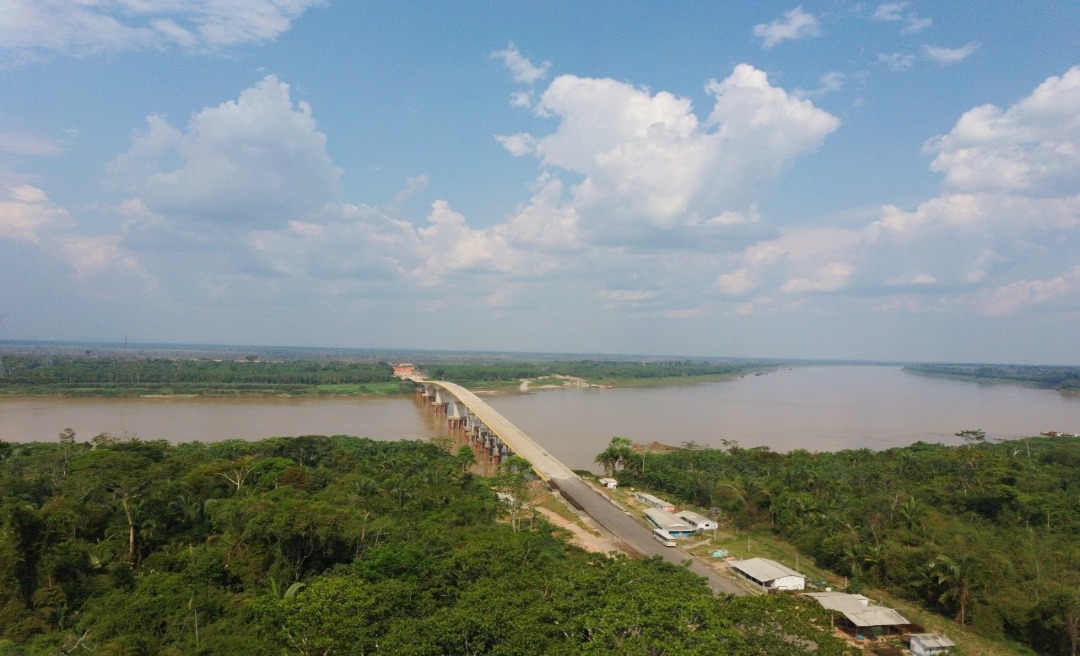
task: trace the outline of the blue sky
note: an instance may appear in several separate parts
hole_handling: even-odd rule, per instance
[[[1080,364],[1080,2],[692,3],[648,2],[399,3],[304,0],[0,0],[0,339],[80,340],[651,354]]]

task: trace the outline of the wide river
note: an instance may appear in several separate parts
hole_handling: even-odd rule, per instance
[[[744,447],[767,446],[779,452],[800,448],[817,451],[857,448],[882,449],[921,441],[956,444],[956,431],[982,428],[991,440],[1032,436],[1050,430],[1080,433],[1080,397],[1004,384],[982,384],[916,375],[891,366],[815,366],[787,369],[721,382],[610,390],[567,389],[539,390],[520,395],[493,395],[485,397],[493,407],[573,469],[594,469],[593,460],[613,436],[678,445],[687,442],[718,446],[730,439]],[[209,441],[304,435],[354,435],[380,439],[426,439],[447,434],[444,421],[432,417],[412,396],[392,398],[304,400],[284,399],[0,399],[0,441],[51,441],[65,428],[73,428],[81,441],[101,433],[174,441]]]

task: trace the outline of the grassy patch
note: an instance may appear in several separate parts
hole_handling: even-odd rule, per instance
[[[595,535],[599,534],[588,526],[564,503],[549,493],[537,498],[533,503],[536,506],[544,508],[554,513],[569,522],[577,525],[586,531]]]

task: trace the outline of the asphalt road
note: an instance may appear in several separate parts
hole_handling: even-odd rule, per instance
[[[475,414],[518,455],[526,459],[543,479],[559,489],[565,498],[620,540],[630,549],[643,556],[659,556],[674,564],[680,565],[687,560],[691,561],[690,570],[705,578],[715,594],[743,595],[747,593],[720,573],[698,561],[678,547],[665,547],[653,538],[651,530],[579,478],[576,474],[472,392],[458,385],[442,381],[415,381],[438,385],[452,394]]]
[[[700,562],[678,547],[665,547],[653,538],[651,530],[579,478],[568,478],[552,479],[551,483],[559,488],[564,497],[591,517],[635,552],[643,556],[659,556],[671,563],[680,565],[687,560],[691,561],[690,570],[705,578],[714,594],[744,595],[746,592],[722,574]]]

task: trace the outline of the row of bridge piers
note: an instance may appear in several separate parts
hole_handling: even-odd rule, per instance
[[[492,463],[498,464],[513,454],[512,450],[476,415],[464,404],[441,388],[435,385],[419,384],[416,389],[417,396],[425,406],[430,408],[433,415],[445,417],[449,431],[463,433],[474,450],[486,455]]]

